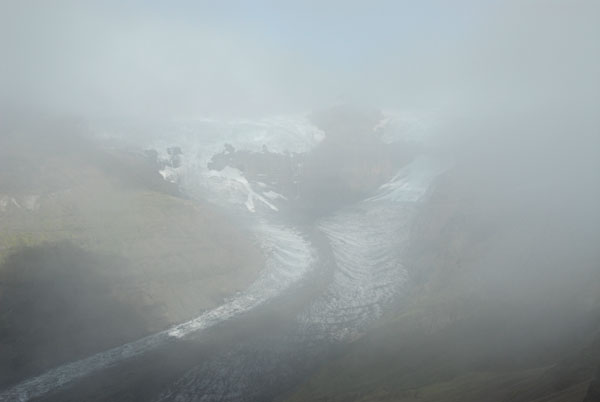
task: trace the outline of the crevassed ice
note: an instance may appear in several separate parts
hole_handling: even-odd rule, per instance
[[[399,292],[407,278],[407,273],[402,263],[402,253],[407,245],[410,232],[410,223],[416,212],[417,203],[425,194],[435,177],[444,170],[443,165],[430,158],[423,156],[416,159],[380,188],[376,195],[357,204],[343,209],[319,223],[319,229],[328,237],[337,266],[326,292],[316,300],[298,318],[306,329],[317,336],[343,340],[359,334],[371,323],[382,315],[384,309]]]
[[[383,119],[375,125],[374,130],[381,132],[381,138],[384,142],[389,143],[401,140],[422,144],[428,142],[433,131],[437,123],[436,113],[432,111],[422,110],[395,110],[387,109],[382,111]]]
[[[179,146],[183,151],[181,167],[166,166],[160,173],[165,179],[176,182],[188,193],[199,194],[216,202],[227,202],[233,205],[243,206],[253,213],[259,203],[274,211],[279,210],[270,197],[261,194],[261,187],[255,188],[254,183],[249,183],[238,169],[228,168],[218,171],[210,171],[207,166],[213,156],[223,152],[226,144],[232,145],[236,150],[246,150],[260,153],[265,146],[269,152],[284,153],[304,153],[315,147],[324,137],[324,133],[308,121],[305,117],[293,116],[282,116],[255,120],[237,120],[223,121],[208,119],[180,122],[178,127],[171,133],[150,142],[149,147],[159,151],[159,158],[166,160],[170,159],[166,149],[173,146]]]

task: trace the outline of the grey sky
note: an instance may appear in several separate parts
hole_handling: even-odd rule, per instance
[[[3,101],[67,113],[99,115],[145,115],[262,114],[313,109],[342,99],[380,107],[470,108],[482,104],[543,102],[572,95],[584,102],[597,102],[599,83],[599,1],[468,2],[422,1],[356,2],[339,1],[259,2],[163,2],[3,1],[0,10],[0,44],[3,56],[0,80]]]

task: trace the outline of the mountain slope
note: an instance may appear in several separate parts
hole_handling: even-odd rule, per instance
[[[77,126],[44,124],[42,128],[23,125],[4,128],[0,143],[0,376],[4,385],[52,367],[131,340],[191,318],[222,303],[225,298],[248,286],[262,267],[262,255],[252,236],[244,230],[234,226],[215,206],[185,199],[158,175],[154,161],[143,154],[105,149],[79,135]],[[44,138],[44,129],[63,134]]]
[[[481,192],[483,178],[455,169],[441,178],[414,226],[411,250],[404,257],[412,279],[412,288],[376,327],[351,344],[334,360],[326,363],[308,380],[286,397],[291,401],[583,401],[600,362],[600,273],[597,268],[599,253],[589,239],[597,238],[598,224],[596,216],[586,216],[580,212],[590,210],[591,198],[567,192],[569,200],[560,197],[530,206],[532,200],[525,191],[513,196],[496,188]],[[565,213],[564,206],[567,201],[570,207]]]

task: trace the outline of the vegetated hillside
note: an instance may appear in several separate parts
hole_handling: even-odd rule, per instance
[[[77,134],[78,125],[46,123],[35,126],[16,125],[3,127],[0,149],[0,376],[5,384],[54,366],[122,343],[193,317],[205,310],[219,305],[225,297],[245,288],[256,276],[262,265],[262,254],[250,234],[234,226],[213,206],[189,200],[178,195],[177,189],[162,180],[151,160],[144,155],[120,151],[107,151]]]
[[[287,396],[290,401],[580,401],[591,401],[598,394],[597,381],[591,385],[600,363],[600,253],[592,239],[598,239],[598,214],[592,214],[595,193],[580,185],[586,178],[575,184],[564,184],[559,193],[526,175],[505,182],[485,171],[475,172],[465,167],[459,167],[441,177],[414,225],[412,247],[405,260],[413,283],[405,298],[375,328],[353,343],[335,360],[327,363],[311,378]]]

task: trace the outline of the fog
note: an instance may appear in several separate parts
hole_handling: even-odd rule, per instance
[[[8,400],[251,400],[414,400],[419,395],[428,401],[512,400],[593,401],[600,389],[600,1],[299,1],[293,2],[1,1],[0,7],[0,401]]]
[[[437,1],[418,3],[378,2],[374,5],[358,2],[302,2],[280,5],[262,1],[252,6],[238,2],[218,5],[202,2],[187,2],[171,7],[159,4],[61,1],[57,4],[6,1],[2,3],[2,100],[64,113],[156,115],[241,114],[305,110],[322,107],[341,100],[381,107],[416,107],[457,109],[464,113],[482,107],[519,109],[547,103],[585,107],[598,100],[598,77],[597,5],[594,1],[559,2],[461,2],[452,5]]]

